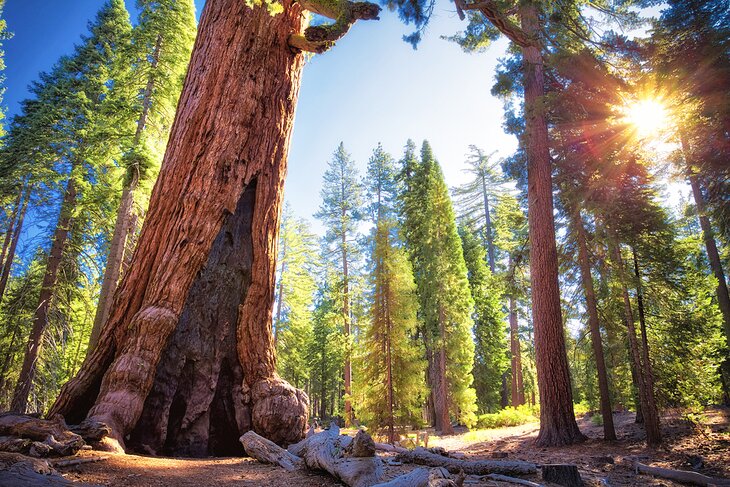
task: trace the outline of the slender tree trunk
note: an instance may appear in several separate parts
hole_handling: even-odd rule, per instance
[[[636,251],[632,246],[632,253],[634,269],[634,273],[636,281],[637,305],[640,327],[642,361],[646,376],[647,388],[650,394],[650,402],[649,407],[653,407],[651,403],[655,403],[655,382],[652,363],[650,357],[645,314],[644,298],[641,274],[639,266],[639,262],[637,256]],[[657,406],[653,405],[654,409],[657,410]]]
[[[342,238],[343,279],[343,309],[344,331],[346,343],[344,370],[345,413],[345,426],[348,427],[352,425],[353,421],[353,415],[351,399],[351,386],[352,374],[349,339],[351,334],[350,311],[349,277],[348,268],[348,257],[346,235],[343,231]]]
[[[637,338],[630,298],[627,286],[627,279],[622,258],[618,244],[614,236],[611,246],[617,271],[621,285],[624,308],[624,315],[627,329],[632,361],[635,365],[643,420],[648,444],[653,447],[661,443],[661,434],[658,414],[653,391],[649,386],[650,382],[647,378],[647,371],[642,363],[640,347]]]
[[[482,172],[481,177],[483,193],[484,210],[486,226],[485,230],[487,243],[488,261],[490,270],[494,275],[495,269],[495,257],[492,233],[492,227],[489,201],[486,182],[486,175]]]
[[[9,278],[18,244],[22,231],[25,216],[32,191],[32,187],[28,186],[25,191],[25,195],[17,222],[4,264],[2,269],[2,273],[0,276],[0,303],[2,302]]]
[[[696,206],[709,263],[717,282],[716,292],[719,306],[723,317],[723,328],[728,346],[728,353],[730,353],[730,295],[725,274],[714,236],[712,226],[706,212],[706,206],[699,182],[692,168],[697,166],[692,158],[690,146],[684,134],[680,132],[680,139],[685,160],[687,164],[687,173]],[[730,363],[730,355],[724,359],[726,363]]]
[[[34,314],[32,328],[18,381],[16,385],[11,405],[11,411],[22,413],[27,412],[28,398],[35,375],[36,363],[41,350],[43,335],[48,323],[48,312],[52,301],[54,297],[58,271],[60,267],[77,201],[77,195],[74,178],[75,167],[73,167],[67,183],[57,225],[54,231],[51,249],[48,257],[38,305]]]
[[[387,374],[386,378],[388,409],[388,427],[389,443],[393,444],[395,439],[394,395],[393,372],[392,341],[392,336],[393,330],[390,309],[391,304],[390,287],[390,281],[391,277],[386,269],[381,270],[386,273],[384,283],[384,288],[385,302],[383,308],[385,312],[385,317],[387,329],[386,347]],[[390,244],[386,233],[385,244],[385,259],[389,259]]]
[[[107,322],[112,302],[122,271],[123,264],[125,260],[125,252],[128,248],[127,241],[133,227],[132,223],[134,211],[134,194],[139,184],[139,168],[130,168],[126,176],[109,251],[107,258],[98,304],[87,351],[87,356],[96,347],[103,324]],[[137,121],[136,131],[132,144],[132,149],[137,149],[140,144],[143,132],[146,126],[152,103],[152,97],[155,86],[155,76],[154,71],[157,69],[162,45],[162,36],[158,36],[152,55],[151,69],[145,89],[142,102],[142,111]]]
[[[604,439],[611,441],[617,440],[614,426],[607,371],[604,356],[603,346],[597,308],[597,303],[589,259],[584,225],[579,210],[573,213],[573,225],[575,229],[578,246],[578,259],[588,315],[593,352],[597,369],[600,399],[600,406],[603,419]]]
[[[1,254],[0,255],[0,264],[3,268],[7,265],[6,261],[7,251],[11,241],[12,241],[14,234],[14,229],[17,218],[22,202],[22,196],[24,192],[24,187],[21,187],[18,193],[18,195],[13,206],[12,212],[8,222],[7,230],[5,236]]]
[[[288,44],[289,35],[302,32],[304,17],[300,5],[285,0],[282,13],[272,16],[264,5],[249,6],[238,0],[209,0],[205,7],[183,91],[160,174],[151,197],[150,206],[132,262],[117,291],[107,324],[102,328],[97,347],[85,361],[78,375],[66,384],[49,414],[60,413],[73,423],[86,417],[107,423],[112,429],[111,446],[123,446],[123,438],[133,432],[144,413],[168,344],[176,344],[175,330],[184,324],[183,312],[195,279],[210,258],[211,248],[228,218],[242,210],[237,205],[248,190],[254,194],[243,210],[251,212],[250,228],[244,228],[243,236],[251,239],[250,284],[241,295],[235,321],[226,321],[224,326],[235,328],[237,355],[243,373],[242,398],[251,405],[250,425],[257,433],[283,444],[302,437],[306,421],[307,397],[276,376],[273,337],[271,326],[276,254],[286,160],[304,57],[292,51]],[[208,375],[215,387],[228,387],[236,380],[230,363],[231,374]],[[226,392],[211,404],[212,409],[226,404]]]
[[[509,295],[509,316],[510,330],[511,352],[511,376],[512,381],[511,392],[511,406],[516,407],[525,403],[521,357],[521,348],[519,338],[518,319],[517,315],[516,302],[514,295]]]
[[[558,266],[553,211],[552,188],[552,172],[547,124],[543,107],[544,87],[543,58],[540,47],[532,45],[522,48],[523,60],[526,153],[528,161],[528,205],[532,299],[535,335],[536,361],[541,408],[540,430],[537,441],[539,446],[560,446],[582,441],[586,438],[579,430],[574,415],[571,384],[560,305],[560,294],[558,282]],[[521,5],[520,10],[522,29],[530,36],[538,38],[540,34],[540,23],[536,4],[528,2]]]

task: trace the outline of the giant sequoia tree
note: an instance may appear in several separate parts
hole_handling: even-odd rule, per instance
[[[330,47],[359,18],[375,18],[380,8],[371,4],[320,5],[312,2],[249,3],[238,0],[209,0],[206,4],[164,160],[130,267],[115,295],[113,305],[95,350],[89,355],[77,376],[66,384],[50,413],[62,413],[70,423],[89,418],[103,421],[112,427],[111,447],[123,448],[127,437],[131,447],[180,454],[224,453],[238,448],[233,439],[249,428],[282,444],[300,439],[304,431],[308,398],[276,375],[271,320],[276,248],[287,152],[304,59],[301,48],[320,52]],[[338,20],[335,24],[308,28],[304,33],[304,8]]]

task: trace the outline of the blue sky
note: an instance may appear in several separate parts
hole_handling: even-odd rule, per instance
[[[332,51],[311,58],[305,67],[289,161],[289,173],[286,185],[286,198],[298,215],[309,218],[318,208],[322,174],[337,145],[342,140],[363,173],[371,151],[379,142],[398,159],[407,139],[412,138],[418,144],[428,138],[444,168],[447,182],[453,185],[464,179],[461,170],[469,144],[476,144],[488,151],[499,150],[502,155],[510,154],[517,142],[502,132],[502,103],[489,94],[498,57],[503,55],[506,42],[500,41],[484,54],[466,54],[456,45],[439,37],[455,33],[465,25],[457,19],[450,1],[438,4],[424,40],[416,51],[400,39],[412,29],[400,23],[395,14],[384,10],[379,21],[358,22]],[[104,0],[8,0],[4,14],[14,38],[4,44],[7,65],[5,102],[9,117],[18,112],[20,101],[28,96],[27,86],[42,70],[48,70],[61,55],[70,53]],[[134,20],[136,16],[133,0],[125,0]],[[204,0],[196,0],[198,11],[202,11]]]

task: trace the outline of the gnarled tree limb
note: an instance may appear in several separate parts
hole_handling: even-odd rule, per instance
[[[348,32],[351,26],[358,20],[379,20],[378,16],[381,9],[378,5],[370,2],[352,2],[345,0],[300,0],[301,6],[306,10],[333,19],[334,23],[308,27],[303,34],[292,34],[289,39],[289,46],[302,51],[317,53],[322,53],[329,49]]]
[[[480,12],[501,32],[513,42],[521,47],[538,46],[539,40],[530,36],[509,17],[513,13],[513,9],[503,13],[493,0],[483,0],[472,3],[465,3],[464,0],[455,0],[457,12],[465,10],[476,10]],[[460,16],[463,20],[463,11]]]

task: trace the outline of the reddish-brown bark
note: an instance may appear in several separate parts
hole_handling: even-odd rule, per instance
[[[130,266],[117,291],[108,322],[102,330],[97,347],[89,356],[76,377],[65,385],[50,413],[61,413],[72,422],[85,416],[110,424],[117,443],[134,430],[146,413],[146,401],[155,390],[161,359],[171,345],[181,343],[176,336],[193,282],[211,256],[211,249],[225,222],[234,214],[244,192],[253,191],[253,200],[246,208],[252,212],[249,233],[251,242],[250,281],[237,313],[237,323],[226,323],[236,330],[237,354],[243,376],[242,401],[251,405],[250,425],[261,435],[283,443],[298,439],[304,432],[307,398],[276,376],[271,319],[274,290],[275,260],[286,160],[304,56],[290,50],[287,41],[291,33],[301,33],[305,17],[298,4],[284,1],[284,12],[272,17],[263,5],[251,8],[239,0],[208,0],[203,13],[191,61],[160,175],[151,197],[150,208]],[[235,365],[228,363],[229,372],[223,374],[223,364],[214,385],[224,387],[236,381]],[[184,449],[184,434],[176,433],[170,438],[170,420],[178,416],[169,412],[167,442]],[[177,379],[189,385],[195,382],[184,366]],[[226,402],[222,399],[209,407],[213,410]],[[222,421],[215,427],[223,427],[231,422]],[[247,422],[236,420],[240,429]],[[177,431],[186,430],[184,422]],[[226,397],[228,390],[217,397]]]
[[[583,441],[586,437],[579,431],[574,415],[571,385],[560,306],[560,295],[558,281],[558,264],[553,213],[551,161],[549,150],[547,123],[543,109],[544,85],[543,60],[541,49],[538,44],[530,44],[522,48],[523,60],[526,152],[528,161],[528,214],[530,249],[530,268],[536,356],[536,365],[540,398],[540,431],[536,444],[543,446],[558,446]],[[536,4],[526,3],[520,7],[521,28],[527,35],[537,39],[540,33],[540,25]]]
[[[41,350],[43,334],[48,323],[48,313],[54,296],[57,277],[65,247],[67,242],[73,214],[77,203],[77,193],[74,178],[73,168],[64,193],[58,221],[54,231],[52,243],[42,283],[39,301],[34,314],[33,324],[26,349],[23,362],[11,404],[11,412],[26,413],[28,397],[35,375],[36,363]]]

